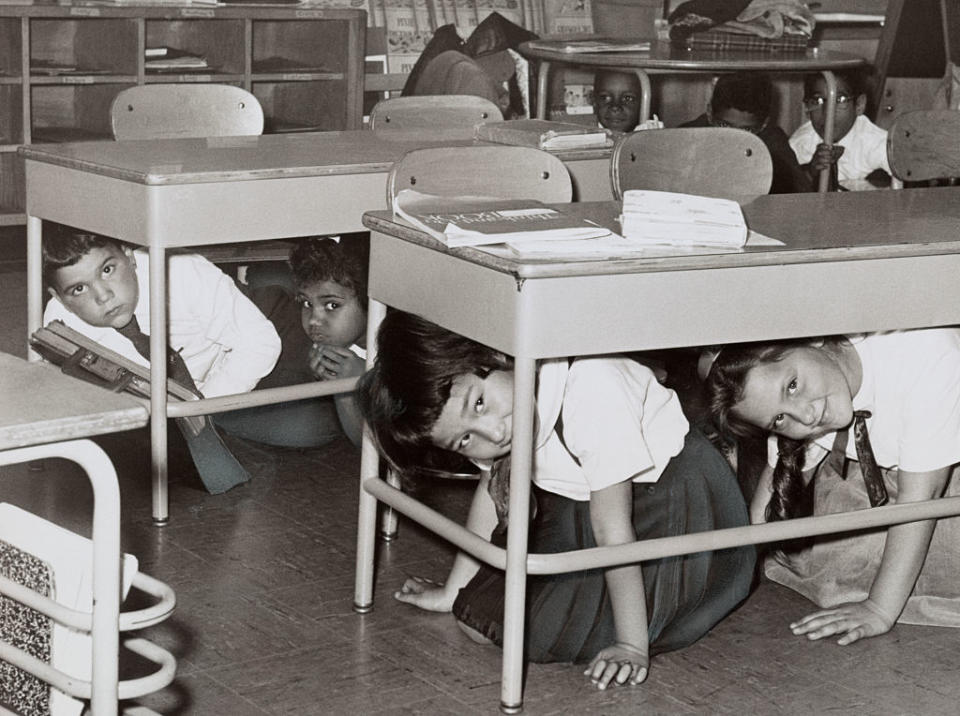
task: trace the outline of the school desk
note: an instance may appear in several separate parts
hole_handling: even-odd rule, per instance
[[[688,73],[711,74],[742,71],[758,71],[772,73],[804,73],[819,72],[823,75],[827,88],[824,142],[831,143],[834,131],[836,86],[834,72],[865,67],[869,63],[860,56],[812,47],[803,52],[758,52],[730,50],[690,50],[674,47],[667,41],[652,41],[650,51],[636,52],[572,53],[563,50],[567,44],[563,39],[530,41],[520,44],[519,52],[539,62],[537,97],[537,113],[541,118],[546,117],[550,70],[552,62],[583,67],[633,70],[637,74],[641,87],[640,121],[649,119],[651,99],[650,73]],[[826,192],[829,180],[829,171],[823,171],[820,176],[819,189]]]
[[[63,375],[58,368],[0,353],[0,466],[56,457],[74,461],[84,470],[91,483],[94,498],[92,583],[94,608],[92,613],[67,615],[67,623],[92,633],[92,680],[86,684],[85,698],[90,698],[93,714],[117,714],[119,629],[142,628],[163,620],[172,612],[174,601],[172,589],[142,574],[134,582],[160,600],[156,605],[137,612],[120,614],[120,499],[116,473],[109,457],[87,437],[143,427],[150,416],[146,404],[127,395],[119,394]],[[135,686],[135,695],[127,682],[119,682],[123,699],[142,695],[166,686],[174,677],[175,661],[169,653],[140,638],[127,646],[162,667]],[[64,608],[18,584],[0,576],[0,591],[45,613],[64,615]],[[85,684],[33,663],[44,680],[72,693]],[[0,658],[24,668],[26,654],[6,643],[0,641]],[[36,479],[45,479],[39,472]]]
[[[518,260],[496,257],[475,248],[444,249],[435,240],[381,211],[365,215],[364,224],[372,231],[368,346],[375,347],[375,329],[388,306],[417,314],[514,357],[514,409],[509,514],[528,515],[534,411],[535,368],[537,359],[827,334],[960,324],[960,187],[879,192],[766,195],[743,207],[750,227],[786,244],[725,253],[675,251],[615,260]],[[878,508],[854,513],[781,522],[561,554],[527,554],[527,522],[511,523],[505,552],[379,480],[377,453],[368,436],[363,444],[355,603],[357,612],[371,609],[376,501],[390,505],[480,559],[507,571],[501,709],[515,713],[522,705],[523,610],[526,575],[564,572],[739,545],[959,514],[960,498]],[[567,204],[561,208],[616,229],[617,202]],[[403,279],[415,271],[415,284]],[[376,356],[368,349],[368,366]]]
[[[42,323],[40,241],[42,219],[55,221],[149,247],[151,259],[151,357],[166,355],[165,251],[170,248],[360,231],[363,211],[386,207],[386,177],[394,161],[407,151],[420,147],[466,143],[461,134],[434,130],[426,140],[417,131],[349,131],[220,138],[130,141],[103,141],[22,147],[19,151],[25,160],[28,282],[28,337]],[[152,360],[151,435],[153,474],[153,520],[160,525],[168,520],[166,416],[182,417],[352,390],[355,379],[320,382],[305,386],[256,391],[248,394],[166,406],[166,361]],[[610,148],[558,153],[570,170],[580,199],[612,198],[609,174]]]

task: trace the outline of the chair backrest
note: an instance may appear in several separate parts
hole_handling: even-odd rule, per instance
[[[110,109],[111,126],[114,138],[118,140],[249,135],[258,135],[263,132],[264,116],[259,102],[253,94],[241,88],[230,85],[208,84],[149,84],[126,88],[115,97]]]
[[[370,112],[370,128],[374,130],[395,129],[420,129],[424,130],[437,129],[462,129],[465,138],[472,138],[474,126],[489,121],[498,121],[503,119],[500,109],[491,101],[482,97],[470,95],[423,95],[391,98],[378,102]]]
[[[772,159],[763,141],[753,134],[740,129],[712,127],[643,130],[627,134],[620,138],[614,148],[611,160],[611,178],[615,197],[620,200],[625,190],[640,189],[677,192],[722,198],[742,199],[768,193],[772,182]]]
[[[455,147],[437,147],[411,150],[395,162],[389,174],[387,184],[387,205],[392,206],[393,197],[402,189],[411,188],[424,193],[448,196],[485,196],[501,198],[533,199],[548,203],[562,203],[572,201],[572,180],[566,167],[560,159],[550,153],[530,147],[503,145],[471,145]]]
[[[896,118],[888,133],[887,142],[888,161],[894,177],[903,181],[921,181],[960,177],[960,110],[918,110],[903,113]]]

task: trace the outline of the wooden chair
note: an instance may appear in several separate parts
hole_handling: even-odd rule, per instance
[[[256,135],[263,134],[264,116],[260,103],[254,95],[244,89],[230,85],[210,84],[149,84],[131,87],[121,91],[113,100],[110,110],[111,127],[114,139],[121,140],[225,136]]]
[[[896,118],[889,131],[887,142],[888,160],[894,177],[902,181],[925,181],[941,179],[955,179],[960,177],[960,112],[953,110],[918,110],[903,113]]]
[[[503,145],[472,145],[468,146],[427,148],[412,150],[401,157],[392,167],[387,179],[387,201],[390,206],[394,197],[401,189],[410,188],[425,193],[449,196],[481,196],[534,199],[548,203],[564,203],[572,200],[572,181],[568,171],[562,161],[550,153],[530,147]]]
[[[453,130],[461,130],[464,138],[472,138],[474,127],[482,122],[503,120],[500,109],[490,100],[478,96],[468,95],[424,95],[391,98],[378,102],[370,112],[370,126],[371,130],[398,129],[444,130],[446,137]]]
[[[110,108],[110,121],[114,140],[130,140],[246,136],[262,135],[264,127],[264,113],[256,96],[240,87],[217,84],[160,84],[134,86],[123,90],[114,98]],[[243,244],[203,247],[198,251],[214,263],[240,265],[263,261],[285,261],[293,245],[289,242],[276,240]]]
[[[611,177],[615,199],[621,199],[625,190],[642,189],[677,192],[722,198],[742,199],[768,193],[772,182],[772,161],[764,142],[751,133],[740,129],[713,127],[644,130],[627,134],[620,138],[614,148],[611,160]]]

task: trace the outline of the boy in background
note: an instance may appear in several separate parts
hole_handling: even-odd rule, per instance
[[[365,369],[366,309],[367,303],[367,268],[369,256],[369,234],[360,233],[341,237],[340,241],[327,237],[311,237],[298,240],[289,257],[289,268],[295,293],[290,293],[286,285],[261,286],[250,290],[252,300],[274,324],[281,338],[283,351],[275,369],[262,383],[268,387],[359,376]],[[302,414],[295,447],[313,447],[327,443],[343,431],[355,445],[360,445],[363,423],[354,403],[353,392],[297,401]]]
[[[604,69],[596,70],[594,77],[593,98],[594,113],[600,126],[613,131],[624,133],[633,131],[638,126],[641,101],[641,87],[638,77],[632,72]]]
[[[772,84],[768,77],[759,73],[742,72],[722,75],[716,81],[705,113],[694,119],[679,126],[684,127],[706,127],[710,126],[738,128],[753,133],[764,142],[771,156],[773,167],[773,175],[770,194],[814,191],[815,186],[808,174],[800,166],[784,131],[770,120],[773,92]]]
[[[205,398],[248,392],[273,368],[281,351],[280,339],[272,324],[237,288],[233,280],[204,258],[190,253],[169,255],[167,272],[169,376]],[[57,320],[140,365],[149,366],[150,297],[149,292],[149,254],[113,239],[60,226],[45,234],[43,244],[43,272],[51,298],[44,311],[44,324]],[[178,420],[203,483],[215,495],[250,479],[248,474],[223,444],[209,419],[198,433],[189,430]]]
[[[837,190],[842,183],[864,180],[876,185],[889,184],[890,169],[886,151],[887,132],[874,124],[864,115],[867,99],[863,74],[857,71],[836,72],[837,91],[833,145],[824,144],[822,139],[826,115],[826,82],[820,74],[806,76],[804,84],[804,107],[810,119],[798,128],[790,138],[790,145],[800,163],[814,183],[823,169],[833,167],[830,190]]]

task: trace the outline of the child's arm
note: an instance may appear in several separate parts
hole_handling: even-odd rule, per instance
[[[174,303],[177,311],[189,312],[197,327],[207,341],[220,347],[221,354],[199,387],[206,398],[248,392],[273,369],[281,353],[281,341],[274,326],[263,314],[252,301],[241,292],[234,281],[206,259],[195,255],[180,255],[171,258],[169,263],[170,297],[170,321],[174,320]]]
[[[613,681],[619,684],[638,684],[646,679],[648,671],[648,631],[645,594],[642,573],[639,563],[609,568],[604,572],[612,606],[617,638],[616,643],[601,650],[590,663],[585,672],[599,689],[604,689]],[[636,541],[636,535],[632,522],[632,482],[628,480],[591,493],[590,506],[591,523],[598,546],[623,544]]]
[[[793,633],[806,636],[812,640],[839,634],[838,645],[852,644],[862,638],[883,634],[891,629],[904,607],[923,565],[936,523],[935,519],[891,526],[888,531],[881,563],[867,599],[861,602],[848,603],[812,614],[791,625]],[[898,472],[898,503],[916,502],[941,497],[952,468],[947,467],[929,472]]]
[[[396,600],[430,611],[450,612],[460,589],[465,586],[476,574],[480,565],[474,558],[463,552],[458,552],[445,584],[440,584],[418,577],[411,577],[406,580],[399,591],[393,593]],[[488,539],[498,522],[495,506],[488,492],[489,473],[483,472],[481,476],[474,495],[468,515],[466,525],[468,530]]]
[[[841,156],[845,152],[845,147],[836,144],[832,145],[819,143],[809,163],[801,165],[811,179],[815,186],[822,171],[836,164]],[[837,187],[831,187],[834,191]]]
[[[751,524],[761,524],[767,522],[766,511],[767,506],[773,494],[772,487],[772,481],[774,468],[768,464],[765,464],[762,470],[754,493],[751,499],[749,510]]]
[[[311,371],[318,380],[330,380],[362,375],[365,370],[365,361],[347,348],[327,345],[314,345],[310,350],[309,362]],[[363,418],[351,393],[336,393],[334,400],[341,426],[347,436],[358,447],[362,438]]]

